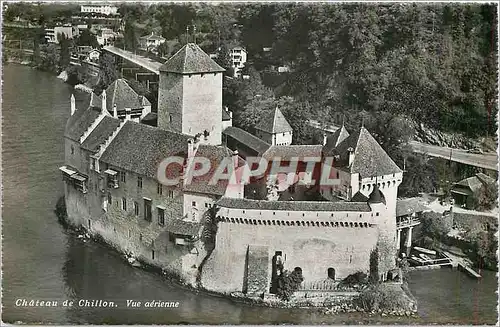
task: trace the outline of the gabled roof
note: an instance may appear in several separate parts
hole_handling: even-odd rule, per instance
[[[106,90],[107,109],[112,112],[114,104],[116,104],[118,110],[122,110],[126,108],[134,109],[143,108],[146,104],[146,106],[150,106],[151,104],[145,97],[137,94],[130,86],[125,79],[116,79],[111,85],[110,84]]]
[[[276,133],[290,132],[294,130],[292,128],[278,107],[274,110],[264,114],[263,115],[259,123],[255,128],[259,130],[273,134]]]
[[[343,141],[348,137],[349,137],[349,134],[344,125],[343,125],[338,129],[331,135],[327,138],[327,141],[325,146],[324,149],[325,152],[328,152],[335,148]]]
[[[228,126],[223,132],[224,135],[229,136],[257,153],[258,154],[263,154],[271,145],[253,135],[239,128],[232,126]]]
[[[152,34],[141,36],[140,39],[149,40],[157,40],[162,41],[160,40],[165,40],[165,38],[161,36],[157,35],[156,35],[152,33]]]
[[[92,132],[89,135],[82,144],[82,148],[93,152],[97,152],[100,145],[105,143],[105,142],[118,127],[120,123],[120,120],[107,116],[105,116]]]
[[[288,145],[286,146],[272,146],[266,151],[263,153],[262,157],[269,161],[273,160],[278,157],[282,160],[289,160],[292,158],[296,158],[303,159],[309,157],[321,158],[322,149],[322,145]]]
[[[108,86],[108,88],[102,92],[106,92],[106,104],[107,110],[111,113],[113,113],[113,108],[116,103],[117,110],[124,110],[125,108],[134,109],[140,109],[146,106],[151,106],[151,104],[147,98],[136,93],[130,86],[125,79],[118,79]],[[91,98],[91,106],[102,108],[102,95],[97,95],[94,93],[92,93]]]
[[[325,156],[332,155],[338,155],[339,159],[335,161],[335,166],[344,168],[351,173],[358,173],[361,178],[373,177],[403,172],[394,162],[373,137],[363,126],[359,131],[350,135],[336,147],[324,153]],[[354,157],[353,161],[349,166],[349,151],[353,151]]]
[[[76,110],[74,114],[69,118],[66,124],[65,132],[64,136],[75,141],[79,141],[80,138],[96,119],[97,119],[101,112],[100,108],[90,106],[86,109],[82,109]]]
[[[160,129],[131,121],[127,121],[106,149],[101,157],[101,160],[116,167],[155,179],[157,179],[157,168],[161,161],[170,156],[177,156],[186,157],[187,153],[187,141],[190,137],[186,135]],[[175,167],[178,165],[171,165],[170,166]]]
[[[486,175],[482,173],[479,173],[474,176],[466,178],[454,184],[453,189],[457,189],[459,187],[465,188],[469,190],[473,193],[477,192],[480,189],[485,185],[495,183],[495,180],[487,175]]]
[[[169,60],[159,68],[159,71],[182,74],[209,73],[224,72],[225,70],[213,60],[196,44],[192,43],[188,43],[172,56]]]

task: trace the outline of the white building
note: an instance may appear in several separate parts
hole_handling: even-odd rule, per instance
[[[107,15],[116,15],[118,12],[118,7],[114,6],[106,5],[91,4],[89,5],[82,5],[81,8],[81,13],[97,13]]]
[[[112,45],[113,45],[115,38],[116,40],[117,34],[112,29],[108,28],[102,28],[97,31],[97,33],[96,38],[98,43],[103,46]]]
[[[156,51],[158,47],[166,41],[166,39],[161,36],[153,34],[155,33],[153,32],[150,33],[152,34],[140,37],[139,41],[140,45],[140,48],[147,51]]]
[[[45,29],[45,39],[46,39],[48,43],[54,43],[59,44],[58,35],[64,35],[68,39],[73,39],[73,38],[78,36],[78,28],[70,26],[57,26],[53,28],[49,28]]]
[[[247,52],[245,48],[238,46],[231,48],[229,53],[231,58],[233,70],[234,70],[234,76],[236,77],[240,76],[242,68],[243,68],[247,60]]]

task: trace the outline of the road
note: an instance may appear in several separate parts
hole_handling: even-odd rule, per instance
[[[466,150],[432,145],[427,144],[414,141],[410,141],[410,145],[412,146],[414,152],[419,153],[424,153],[430,156],[442,158],[461,163],[486,169],[498,171],[498,157],[496,153],[475,154],[466,152]],[[332,133],[339,128],[338,126],[332,125],[325,126],[325,125],[315,120],[309,120],[309,125],[324,131]]]
[[[415,153],[424,153],[430,156],[442,158],[461,163],[497,171],[498,171],[498,157],[496,153],[490,153],[480,154],[468,153],[466,150],[453,148],[444,147],[426,144],[414,141],[409,142]]]

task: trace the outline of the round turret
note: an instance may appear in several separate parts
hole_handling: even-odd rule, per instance
[[[385,205],[385,198],[381,191],[379,189],[377,184],[376,183],[373,189],[373,190],[369,196],[368,203],[374,203],[372,204],[379,203],[384,203]]]

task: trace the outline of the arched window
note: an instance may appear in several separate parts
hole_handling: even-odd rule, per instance
[[[331,280],[335,280],[335,269],[330,267],[329,269],[328,267],[328,278],[333,279]]]

